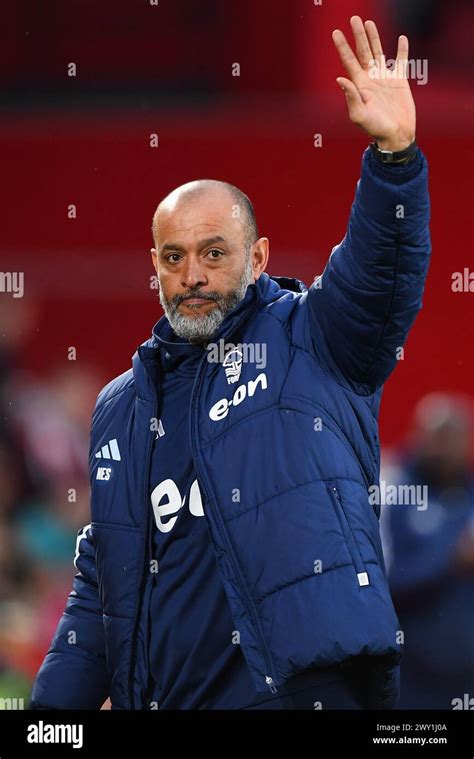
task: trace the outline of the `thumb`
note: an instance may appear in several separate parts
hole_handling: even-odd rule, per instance
[[[363,116],[363,101],[359,92],[352,81],[343,77],[338,77],[336,80],[344,92],[347,101],[350,119],[356,122]]]

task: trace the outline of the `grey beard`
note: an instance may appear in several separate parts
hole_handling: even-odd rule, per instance
[[[215,292],[211,293],[189,292],[186,297],[201,297],[214,300],[217,304],[209,313],[204,315],[190,316],[183,315],[178,311],[178,307],[183,300],[183,296],[176,296],[170,299],[165,298],[160,287],[159,296],[160,302],[171,326],[176,335],[192,342],[201,343],[209,342],[221,324],[226,315],[237,306],[240,301],[244,298],[248,285],[254,282],[251,257],[248,253],[244,270],[237,288],[224,295]]]

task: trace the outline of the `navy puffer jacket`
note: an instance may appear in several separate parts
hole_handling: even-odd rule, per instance
[[[277,690],[288,678],[313,666],[324,666],[363,656],[374,708],[393,708],[397,698],[400,651],[398,622],[388,588],[379,533],[379,507],[370,503],[367,490],[379,479],[378,413],[383,384],[397,363],[397,355],[420,307],[430,253],[427,166],[421,151],[408,166],[379,165],[367,149],[345,238],[332,252],[324,272],[308,289],[298,280],[263,273],[221,325],[214,342],[244,346],[266,345],[266,366],[246,360],[229,365],[203,357],[195,378],[190,410],[189,436],[197,474],[203,491],[210,534],[242,649],[258,691]],[[151,589],[151,510],[149,496],[150,450],[160,412],[160,348],[154,334],[165,334],[169,323],[163,316],[150,339],[136,350],[132,368],[108,384],[99,395],[93,417],[90,452],[91,522],[78,536],[74,588],[33,688],[31,708],[99,708],[109,695],[115,709],[148,709],[147,620]],[[108,450],[107,461],[96,454]]]

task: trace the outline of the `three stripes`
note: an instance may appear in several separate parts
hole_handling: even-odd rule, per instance
[[[101,451],[97,452],[94,457],[99,458],[112,459],[120,462],[121,458],[120,453],[117,441],[117,439],[111,439],[109,443],[102,446]]]

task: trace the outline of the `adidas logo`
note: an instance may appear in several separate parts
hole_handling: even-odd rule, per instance
[[[103,446],[99,452],[95,453],[96,458],[112,459],[120,462],[121,457],[117,441],[117,439],[113,439]]]

